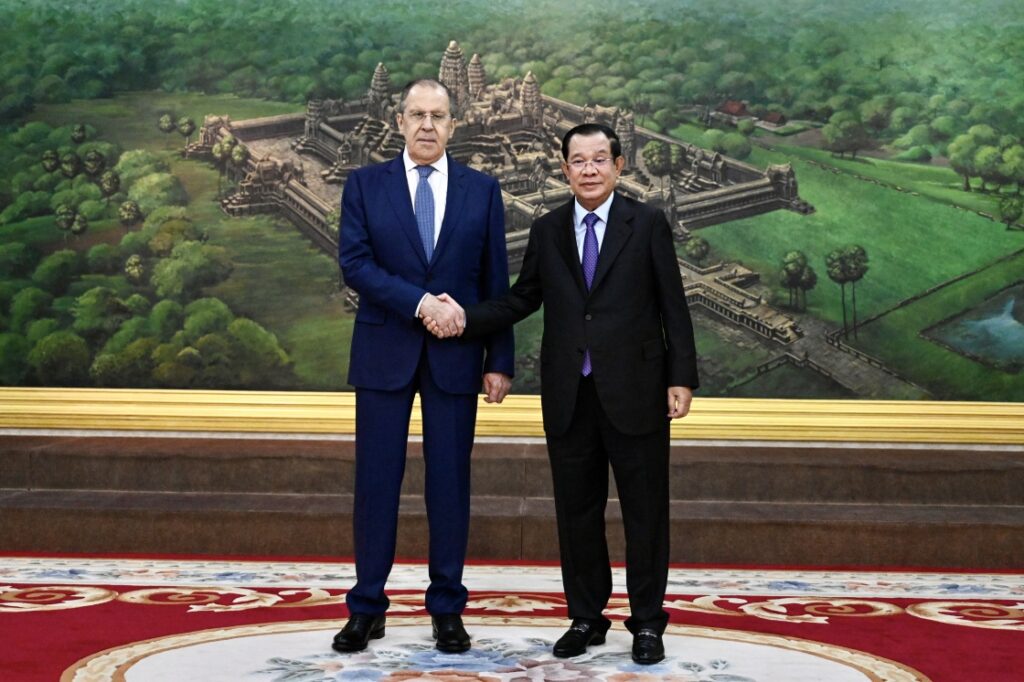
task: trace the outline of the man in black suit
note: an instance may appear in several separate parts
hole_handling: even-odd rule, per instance
[[[555,657],[582,655],[590,644],[602,644],[611,622],[603,615],[612,587],[604,519],[608,493],[608,467],[610,462],[619,494],[626,536],[627,584],[632,615],[625,623],[633,635],[632,659],[644,665],[664,659],[662,635],[669,618],[663,608],[669,557],[669,423],[688,414],[694,388],[698,385],[693,333],[670,228],[663,212],[613,192],[625,162],[616,133],[606,126],[590,123],[570,129],[562,141],[563,169],[576,198],[534,221],[519,277],[507,295],[468,307],[464,314],[466,335],[487,335],[521,320],[544,305],[544,329],[541,352],[542,412],[552,470],[563,580],[572,625],[553,647]],[[424,320],[440,336],[451,334]]]

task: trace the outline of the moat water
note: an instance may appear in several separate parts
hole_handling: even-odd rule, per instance
[[[1024,291],[1024,285],[1018,285],[1004,291],[963,315],[931,330],[930,335],[948,345],[986,363],[1008,371],[1020,372],[1024,367]]]

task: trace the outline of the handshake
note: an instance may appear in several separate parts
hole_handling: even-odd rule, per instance
[[[466,320],[464,309],[452,298],[446,292],[436,296],[427,293],[420,307],[420,317],[425,328],[437,338],[444,338],[461,336],[465,328]]]
[[[419,315],[425,328],[439,339],[461,336],[466,326],[465,310],[447,294],[443,293],[437,296],[428,293],[420,305]],[[483,389],[485,403],[501,403],[511,390],[511,377],[500,372],[488,372],[483,375]]]

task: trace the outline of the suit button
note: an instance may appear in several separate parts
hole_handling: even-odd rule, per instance
[[[585,316],[585,320],[589,321],[592,319],[592,315],[590,314],[586,314]]]

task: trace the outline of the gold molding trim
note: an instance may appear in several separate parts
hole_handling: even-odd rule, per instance
[[[257,433],[350,434],[354,432],[354,393],[22,388],[0,388],[0,429],[128,430]],[[1009,444],[1024,445],[1024,403],[893,401],[869,401],[696,398],[689,417],[672,424],[672,438],[691,440],[735,440]],[[480,402],[477,429],[478,436],[543,437],[539,396],[512,395],[501,406]],[[420,434],[419,409],[413,409],[412,433]]]

